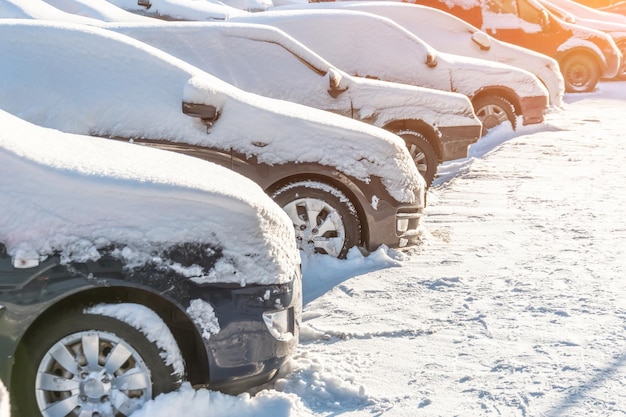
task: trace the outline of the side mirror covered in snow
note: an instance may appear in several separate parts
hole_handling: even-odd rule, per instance
[[[344,82],[342,74],[334,68],[329,68],[327,73],[329,81],[329,89],[328,91],[332,98],[336,98],[340,94],[348,89],[348,87]]]
[[[490,48],[490,40],[488,35],[481,31],[477,31],[472,34],[471,38],[473,42],[477,44],[480,48],[482,50],[489,50]]]
[[[199,104],[182,102],[182,109],[183,113],[189,116],[199,118],[201,119],[203,123],[209,127],[219,118],[219,114],[216,107],[212,105],[204,104]]]

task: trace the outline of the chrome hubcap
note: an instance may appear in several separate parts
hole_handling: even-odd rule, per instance
[[[318,253],[322,253],[337,257],[340,253],[343,247],[345,240],[345,231],[342,219],[338,212],[331,206],[321,200],[310,198],[301,198],[289,203],[283,207],[291,219],[294,225],[295,233],[299,248],[307,254]]]
[[[35,384],[37,405],[44,417],[63,417],[67,416],[90,417],[128,416],[138,409],[152,397],[151,378],[150,372],[140,356],[131,346],[113,333],[89,331],[72,334],[59,341],[48,350],[39,366]]]

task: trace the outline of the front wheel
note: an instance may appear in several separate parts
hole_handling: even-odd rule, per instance
[[[17,387],[15,391],[17,407],[22,417],[31,416],[77,417],[81,416],[118,417],[128,416],[158,394],[176,389],[180,383],[171,366],[165,365],[159,348],[148,340],[141,332],[121,321],[110,317],[74,312],[74,314],[56,318],[26,339],[16,361],[17,371]]]
[[[562,73],[564,77],[566,92],[590,92],[594,90],[600,78],[599,70],[597,66],[590,57],[583,55],[574,55],[567,58],[560,64]]]
[[[326,254],[339,258],[344,258],[350,248],[360,244],[360,222],[355,208],[348,198],[338,189],[327,184],[315,181],[302,181],[292,183],[280,188],[273,193],[272,197],[277,204],[284,209],[293,222],[298,248],[306,254]]]
[[[427,186],[431,185],[435,177],[439,164],[439,160],[432,146],[425,136],[420,133],[411,131],[401,131],[395,133],[404,140],[410,155],[417,168],[418,172],[421,174],[425,181]]]
[[[516,128],[516,118],[513,105],[507,100],[498,96],[487,96],[475,100],[473,104],[476,115],[483,125],[483,134],[485,134],[494,127],[504,122],[509,121],[514,131]]]

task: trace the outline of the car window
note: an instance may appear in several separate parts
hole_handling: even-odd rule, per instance
[[[377,19],[370,18],[369,15],[333,16],[329,15],[307,21],[302,19],[288,18],[269,23],[277,26],[301,42],[335,66],[353,75],[403,82],[413,77],[415,73],[426,71],[427,48],[420,40],[395,25],[388,25]]]
[[[213,66],[221,67],[217,76],[245,90],[276,98],[289,99],[296,102],[299,97],[326,97],[328,88],[325,75],[301,58],[277,43],[234,37],[224,36],[220,59],[213,59]]]
[[[486,8],[489,12],[500,14],[509,14],[518,15],[517,4],[515,0],[489,0],[485,2]]]

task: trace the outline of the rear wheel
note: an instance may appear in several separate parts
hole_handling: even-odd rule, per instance
[[[167,366],[161,357],[161,350],[140,332],[122,321],[109,317],[75,312],[74,314],[56,318],[47,326],[41,328],[25,340],[16,360],[17,377],[16,403],[21,416],[70,417],[123,417],[131,414],[156,395],[176,389],[179,383],[171,366]]]
[[[581,54],[577,54],[566,58],[560,65],[564,77],[566,90],[568,92],[590,92],[594,90],[600,78],[599,70],[592,58]]]
[[[487,134],[488,130],[504,122],[509,121],[514,131],[516,128],[516,118],[513,105],[507,100],[498,96],[487,96],[475,100],[473,105],[476,115],[483,125],[483,134]]]
[[[395,133],[405,140],[406,145],[419,173],[421,174],[425,181],[427,186],[431,185],[435,177],[439,163],[439,160],[432,146],[426,138],[425,136],[418,132],[408,131],[401,131]]]
[[[352,203],[340,190],[327,184],[315,181],[302,181],[289,184],[276,190],[272,195],[273,200],[286,211],[293,223],[297,242],[299,249],[308,254],[316,253],[329,255],[340,258],[344,258],[350,248],[360,244],[360,224],[356,210]]]

